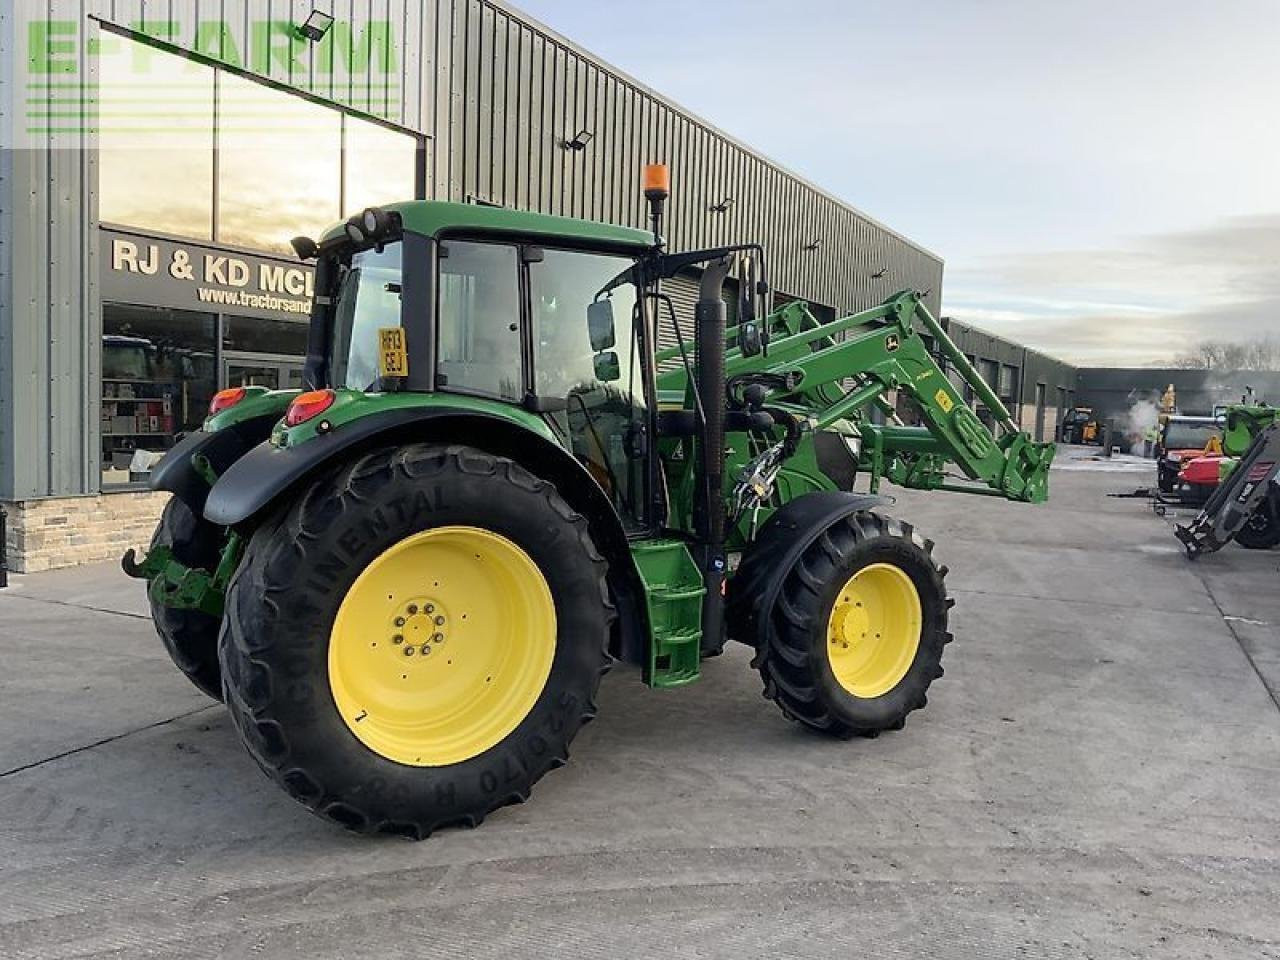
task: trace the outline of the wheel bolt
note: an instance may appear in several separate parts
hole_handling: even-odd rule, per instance
[[[427,614],[432,614],[435,608],[433,604],[427,603],[424,608],[424,612]]]
[[[437,632],[431,638],[432,642],[438,643],[444,641],[444,634]]]
[[[393,636],[392,641],[395,644],[400,644],[404,642],[404,638],[402,634],[397,634]]]
[[[400,627],[404,626],[406,622],[405,617],[397,617],[394,621],[395,626]]]
[[[407,609],[408,615],[413,615],[417,613],[419,608],[414,604],[410,604]]]
[[[431,650],[430,646],[428,644],[424,643],[421,648],[420,651],[422,655],[430,654]]]
[[[412,646],[408,646],[404,648],[404,656],[412,656],[416,649]]]
[[[437,626],[442,626],[445,622],[445,618],[442,616],[437,616],[434,621]]]

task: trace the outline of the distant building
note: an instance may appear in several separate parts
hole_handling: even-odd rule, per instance
[[[1280,372],[1198,370],[1194,369],[1129,367],[1125,368],[1086,367],[1075,370],[1075,393],[1079,404],[1091,407],[1100,420],[1124,421],[1136,405],[1146,402],[1158,404],[1163,393],[1170,384],[1175,388],[1178,413],[1209,416],[1216,405],[1240,402],[1250,387],[1256,399],[1280,405]]]

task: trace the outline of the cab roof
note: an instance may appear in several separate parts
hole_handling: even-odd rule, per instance
[[[433,237],[454,232],[491,232],[635,248],[649,248],[653,246],[653,235],[644,230],[604,223],[487,206],[434,201],[407,201],[381,205],[381,209],[399,214],[405,231]],[[323,241],[341,235],[344,226],[338,223],[324,233]]]

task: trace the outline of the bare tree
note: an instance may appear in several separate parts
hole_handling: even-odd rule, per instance
[[[1173,363],[1177,367],[1187,369],[1265,371],[1280,371],[1280,341],[1269,336],[1243,341],[1202,341],[1193,350],[1178,356]]]

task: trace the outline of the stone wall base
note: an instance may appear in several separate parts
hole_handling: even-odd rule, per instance
[[[164,492],[130,491],[83,497],[43,499],[0,503],[7,515],[6,544],[8,568],[15,573],[28,573],[119,558],[129,546],[145,548],[149,543],[160,515],[170,495]]]

